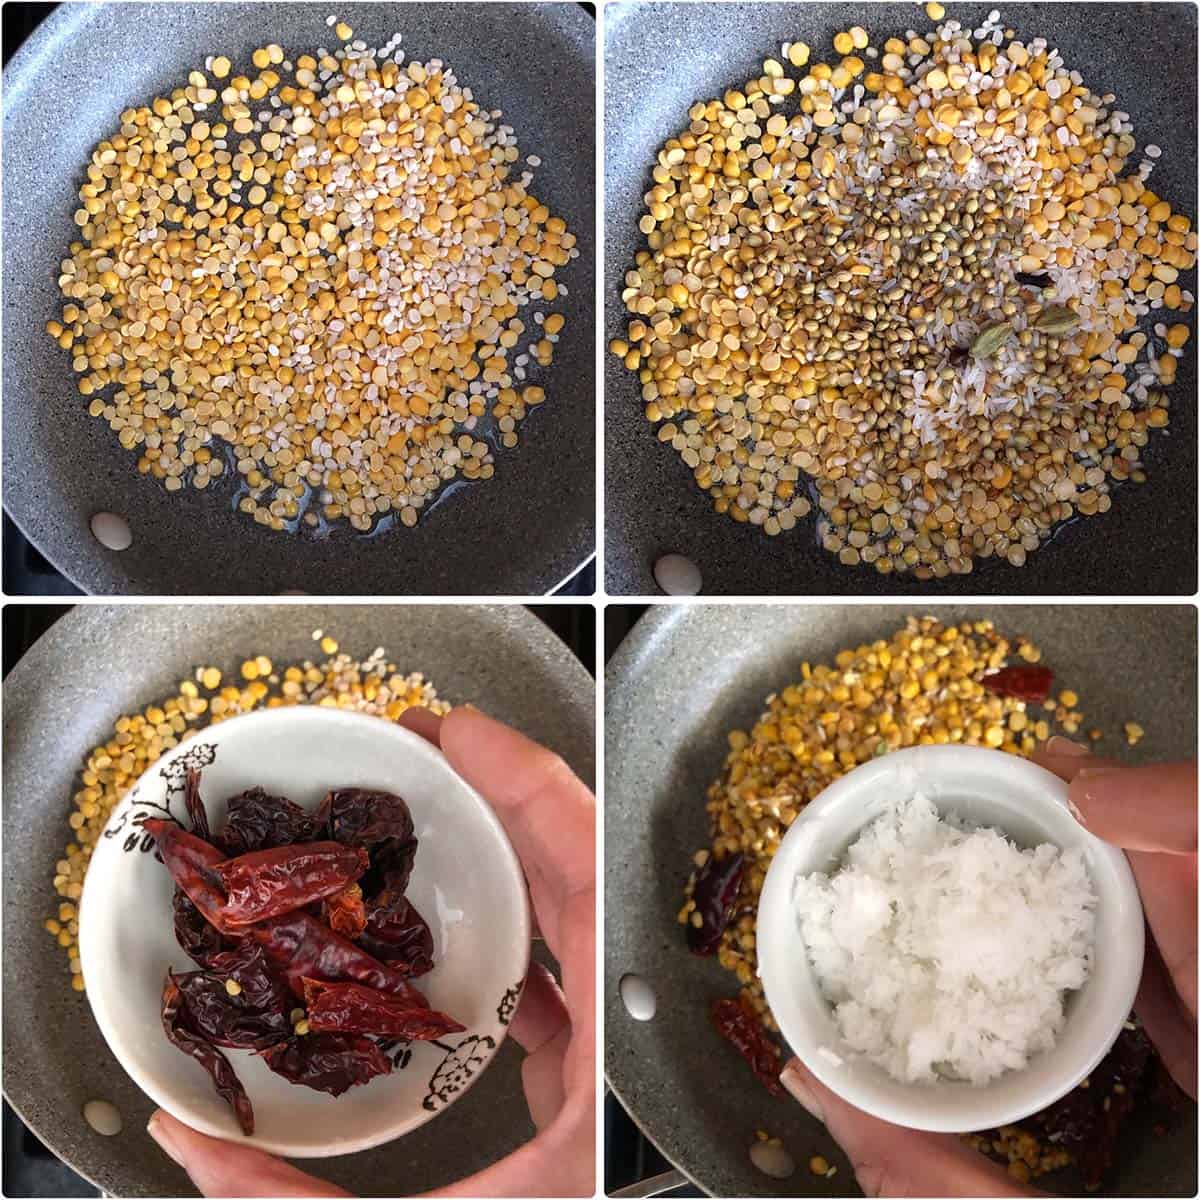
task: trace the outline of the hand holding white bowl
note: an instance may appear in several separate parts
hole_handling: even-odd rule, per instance
[[[594,1189],[595,1065],[595,802],[590,792],[555,755],[473,709],[460,707],[441,720],[422,710],[410,710],[400,722],[440,747],[455,770],[487,799],[502,822],[524,868],[541,934],[561,965],[562,989],[541,965],[533,963],[509,1031],[526,1052],[522,1075],[536,1137],[497,1164],[442,1190],[441,1195],[523,1195],[590,1196]],[[347,1193],[268,1154],[200,1134],[161,1111],[152,1116],[149,1131],[168,1155],[187,1170],[198,1189],[207,1196],[339,1196]],[[395,1180],[395,1192],[403,1194],[403,1180]]]
[[[1196,910],[1197,782],[1194,762],[1130,769],[1090,757],[1086,748],[1055,737],[1035,760],[1070,784],[1070,802],[1090,832],[1112,844],[1126,848],[1152,934],[1134,1009],[1174,1079],[1193,1099],[1196,1094]],[[868,1196],[938,1195],[943,1196],[1028,1196],[1036,1193],[953,1135],[919,1131],[886,1122],[855,1108],[818,1080],[798,1059],[792,1059],[781,1074],[782,1083],[810,1114],[823,1122],[849,1159],[861,1187]],[[1130,796],[1140,797],[1137,806],[1129,804]]]

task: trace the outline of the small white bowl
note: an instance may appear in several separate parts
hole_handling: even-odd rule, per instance
[[[1111,1047],[1130,1011],[1141,974],[1144,946],[1143,914],[1132,873],[1123,854],[1087,832],[1068,811],[1066,784],[1048,771],[1014,755],[975,747],[922,746],[891,753],[848,772],[806,806],[785,835],[768,871],[760,897],[757,922],[759,969],[769,1007],[793,1052],[819,1080],[854,1106],[891,1123],[917,1129],[948,1132],[977,1131],[1017,1121],[1055,1101],[1088,1075]],[[1094,960],[1088,982],[1066,999],[1066,1021],[1053,1050],[1035,1057],[1028,1066],[978,1087],[964,1083],[904,1084],[846,1047],[812,970],[792,899],[797,875],[836,870],[853,840],[896,798],[918,790],[929,797],[943,814],[953,812],[974,825],[995,827],[1026,847],[1048,842],[1063,848],[1081,847],[1097,899]]]
[[[527,972],[532,925],[522,869],[499,821],[485,801],[454,772],[440,751],[418,736],[383,719],[321,707],[296,706],[236,717],[205,730],[158,760],[117,807],[93,854],[80,906],[80,957],[93,1013],[111,1050],[130,1076],[160,1107],[202,1132],[291,1157],[321,1157],[365,1150],[410,1132],[449,1106],[481,1074],[503,1039]],[[397,1050],[395,1070],[335,1097],[284,1080],[248,1050],[224,1050],[255,1108],[256,1133],[246,1139],[204,1069],[168,1042],[159,1019],[165,971],[196,969],[173,937],[172,880],[138,821],[168,812],[189,827],[181,795],[185,773],[192,766],[203,768],[201,790],[213,832],[221,831],[229,798],[255,785],[314,810],[331,787],[371,787],[395,792],[408,801],[419,843],[408,895],[432,928],[436,967],[416,982],[433,1007],[451,1015],[467,1028],[436,1043],[412,1043],[408,1057]]]

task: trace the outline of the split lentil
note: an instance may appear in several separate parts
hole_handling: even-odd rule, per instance
[[[1195,300],[1176,280],[1195,266],[1197,238],[1189,220],[1146,185],[1158,155],[1137,159],[1130,120],[1110,94],[1094,94],[1043,39],[1018,41],[994,13],[974,32],[952,20],[870,47],[860,26],[835,35],[832,62],[810,62],[808,46],[791,42],[744,86],[691,106],[688,125],[660,149],[639,227],[647,237],[621,293],[632,320],[610,348],[639,379],[646,417],[684,460],[719,512],[778,536],[816,509],[819,541],[844,564],[930,579],[972,571],[975,560],[998,557],[1020,567],[1064,520],[1107,512],[1115,485],[1145,480],[1142,455],[1152,431],[1170,423],[1167,395],[1189,328],[1140,329],[1149,313],[1167,306],[1189,313]],[[925,12],[939,22],[945,9],[931,2]]]
[[[241,476],[237,508],[271,530],[317,527],[343,518],[362,532],[392,513],[410,527],[449,479],[489,479],[495,470],[492,441],[515,445],[513,426],[546,397],[527,377],[551,362],[563,317],[526,311],[567,294],[554,277],[578,253],[572,233],[530,190],[533,176],[499,110],[486,110],[441,59],[405,61],[398,36],[374,50],[335,20],[340,46],[287,60],[276,43],[256,50],[245,74],[220,55],[173,92],[121,113],[119,129],[93,150],[75,219],[79,232],[60,268],[63,314],[45,329],[70,356],[91,415],[104,420],[146,473],[172,491],[207,487],[229,470]]]
[[[435,686],[420,673],[402,674],[381,646],[361,661],[338,649],[336,642],[322,661],[306,660],[279,668],[264,656],[248,657],[241,665],[242,684],[230,683],[221,688],[222,673],[215,667],[197,667],[192,677],[181,682],[175,694],[116,720],[111,738],[88,753],[68,820],[72,838],[54,868],[53,887],[59,899],[56,915],[43,922],[47,931],[67,953],[72,987],[79,992],[86,988],[79,966],[77,907],[92,853],[112,811],[141,775],[169,750],[210,726],[249,711],[307,704],[353,710],[395,721],[410,707],[422,707],[442,716],[451,706],[438,697]]]

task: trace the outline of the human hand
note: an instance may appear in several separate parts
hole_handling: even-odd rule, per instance
[[[1137,881],[1149,927],[1146,962],[1134,1008],[1174,1079],[1190,1096],[1196,1096],[1196,900],[1197,796],[1195,763],[1133,768],[1091,757],[1088,749],[1056,736],[1034,758],[1069,783],[1074,814],[1093,834],[1125,850]],[[820,1082],[794,1057],[784,1068],[780,1081],[811,1115],[822,1121],[850,1160],[859,1183],[868,1196],[1005,1197],[1039,1195],[955,1136],[917,1131],[883,1122],[852,1107]]]
[[[439,718],[423,709],[410,709],[399,721],[442,749],[454,769],[488,800],[503,824],[524,868],[540,932],[562,967],[562,989],[545,967],[533,962],[509,1032],[527,1053],[522,1066],[523,1086],[536,1133],[533,1139],[500,1161],[433,1194],[441,1196],[589,1196],[594,1192],[595,1058],[595,798],[559,757],[469,706]],[[259,1150],[203,1135],[158,1109],[152,1116],[147,1131],[206,1196],[344,1196],[348,1193]]]
[[[1173,1079],[1193,1100],[1197,1093],[1197,919],[1197,768],[1195,763],[1160,764],[1135,768],[1092,756],[1087,748],[1054,736],[1034,759],[1069,783],[1069,799],[1078,820],[1096,836],[1124,850],[1134,874],[1148,925],[1145,965],[1134,1009]]]

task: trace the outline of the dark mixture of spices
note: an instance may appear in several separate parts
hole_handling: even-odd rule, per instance
[[[191,771],[184,795],[192,832],[170,819],[144,821],[176,886],[173,900],[175,937],[200,970],[166,974],[161,1018],[168,1040],[207,1069],[219,1094],[231,1105],[246,1136],[255,1131],[252,1105],[221,1047],[252,1050],[283,1078],[336,1096],[393,1069],[384,1049],[398,1041],[433,1040],[465,1028],[448,1015],[434,1010],[411,980],[433,968],[433,939],[428,925],[405,895],[418,846],[408,805],[398,795],[354,788],[330,791],[315,815],[258,787],[229,799],[227,824],[218,836],[211,834],[200,790],[200,773]]]

